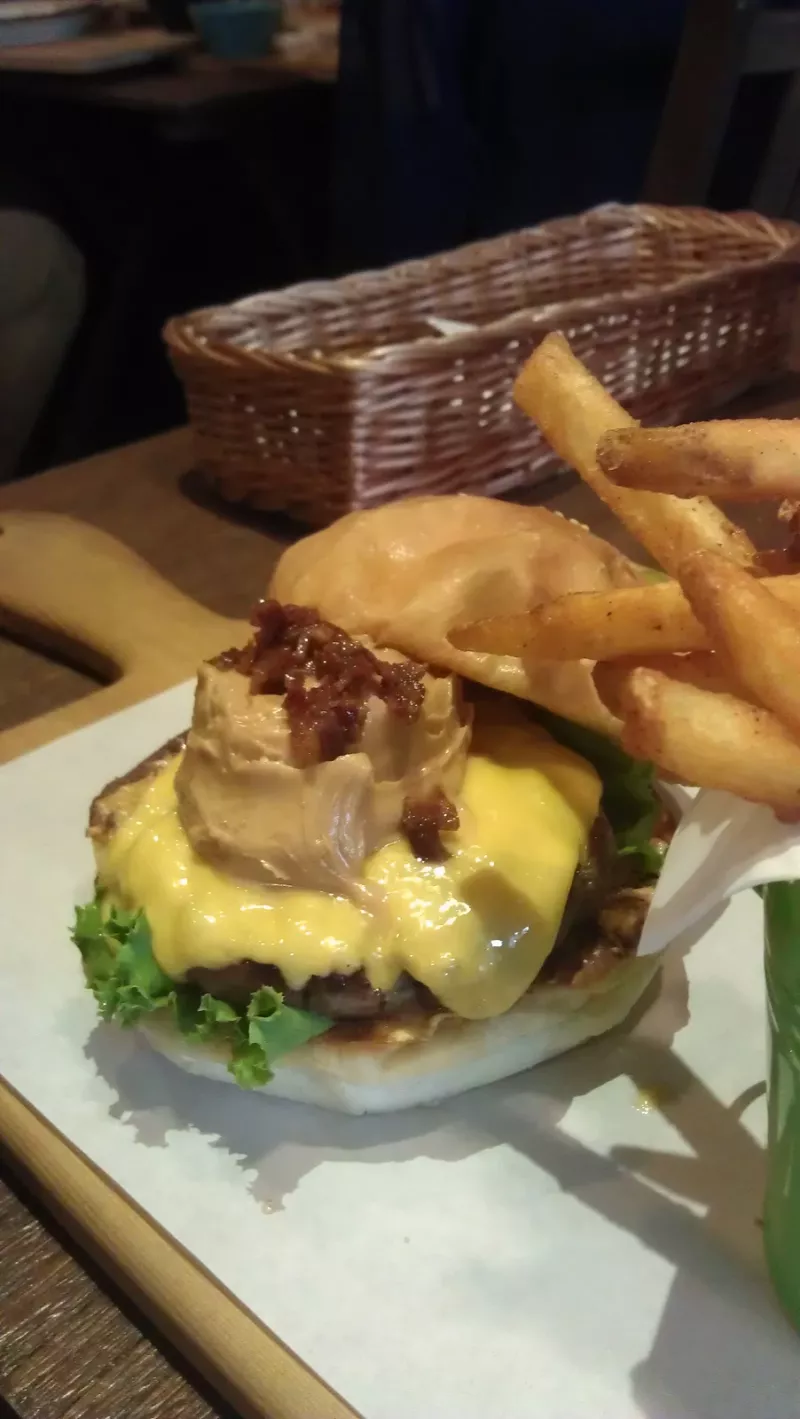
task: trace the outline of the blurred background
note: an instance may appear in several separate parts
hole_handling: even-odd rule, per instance
[[[273,0],[0,0],[0,98],[4,138],[0,174],[0,481],[75,459],[174,426],[185,415],[159,332],[169,315],[248,294],[418,257],[609,201],[653,200],[794,215],[800,151],[800,18],[796,4],[764,5],[747,0],[491,0],[341,0],[341,4]]]

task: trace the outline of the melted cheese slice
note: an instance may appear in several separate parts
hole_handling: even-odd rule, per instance
[[[446,838],[451,855],[444,863],[420,862],[403,839],[390,843],[365,861],[364,894],[357,901],[289,887],[267,888],[226,877],[194,853],[179,822],[174,786],[177,761],[151,780],[131,815],[98,850],[99,881],[130,907],[143,908],[151,927],[154,955],[165,972],[178,980],[192,967],[221,967],[246,959],[278,967],[291,988],[300,989],[312,975],[347,974],[363,968],[374,987],[388,990],[404,970],[430,989],[448,1010],[471,1020],[495,1016],[509,1009],[533,983],[554,943],[574,873],[599,806],[601,787],[594,769],[511,708],[489,723],[477,724],[459,805],[461,827]]]

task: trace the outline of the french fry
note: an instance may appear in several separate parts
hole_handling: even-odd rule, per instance
[[[688,600],[735,677],[757,703],[772,711],[790,731],[800,736],[800,612],[783,602],[768,589],[771,583],[757,580],[741,568],[715,553],[704,551],[691,555],[681,568],[681,581]]]
[[[493,618],[451,631],[451,639],[459,648],[550,660],[588,659],[601,661],[643,656],[710,649],[710,638],[675,580],[655,584],[614,589],[607,592],[576,593],[550,601],[523,615]],[[766,578],[760,584],[782,602],[800,611],[800,574]]]
[[[598,442],[611,430],[637,425],[575,356],[563,335],[553,332],[541,342],[519,374],[514,389],[516,404],[535,421],[558,455],[571,465],[666,571],[676,573],[679,564],[690,552],[703,548],[717,549],[747,567],[754,562],[755,550],[745,533],[729,521],[721,511],[705,498],[685,500],[666,494],[634,492],[617,486],[607,478],[595,459]]]
[[[672,679],[712,693],[742,694],[715,652],[699,651],[687,654],[651,656],[633,661],[624,659],[600,662],[594,666],[592,675],[599,697],[612,714],[619,718],[623,713],[622,690],[631,672],[639,668],[656,671]]]
[[[800,420],[758,419],[750,421],[720,420],[669,428],[621,427],[603,434],[597,445],[597,462],[605,474],[621,487],[673,494],[686,498],[700,494],[746,503],[781,497],[800,498]]]
[[[675,680],[652,669],[639,668],[629,672],[618,690],[623,720],[622,745],[633,757],[647,759],[679,781],[701,787],[725,790],[744,799],[769,805],[782,817],[791,819],[800,813],[800,746],[775,716],[732,695],[707,691]]]
[[[578,592],[546,602],[525,615],[494,618],[451,632],[451,638],[460,648],[548,660],[592,659],[601,661],[643,654],[708,649],[708,638],[675,580],[655,584],[622,588],[604,592]],[[798,578],[798,598],[800,602],[800,582]]]

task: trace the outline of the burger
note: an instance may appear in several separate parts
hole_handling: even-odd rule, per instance
[[[630,1013],[658,966],[635,951],[671,826],[646,765],[634,764],[615,744],[616,722],[596,696],[588,664],[545,664],[459,649],[458,627],[492,615],[520,613],[556,595],[633,584],[642,574],[630,561],[582,528],[545,510],[462,495],[413,499],[346,517],[286,550],[253,617],[251,638],[199,667],[191,726],[93,799],[88,830],[96,860],[96,896],[75,915],[74,939],[103,1019],[143,1028],[153,1046],[193,1072],[293,1100],[359,1113],[389,1111],[438,1100],[521,1071],[609,1029]]]

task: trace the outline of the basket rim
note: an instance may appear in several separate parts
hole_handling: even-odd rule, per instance
[[[787,218],[773,219],[751,211],[719,213],[704,208],[608,203],[577,214],[459,247],[455,250],[377,270],[359,272],[334,280],[302,282],[273,293],[258,293],[224,305],[206,307],[169,319],[162,336],[177,356],[186,355],[184,336],[222,363],[264,365],[326,375],[389,370],[446,352],[449,359],[466,355],[487,338],[505,339],[581,315],[588,318],[611,310],[622,314],[633,305],[645,306],[676,298],[688,290],[699,292],[724,280],[781,267],[800,269],[800,224]],[[513,237],[538,236],[544,242],[554,231],[593,219],[614,229],[623,220],[634,223],[638,217],[640,226],[680,226],[701,229],[749,226],[777,239],[774,252],[745,260],[719,263],[705,272],[684,275],[657,287],[633,286],[626,290],[526,307],[463,332],[425,335],[355,356],[345,351],[317,354],[305,349],[277,351],[266,345],[253,350],[202,332],[202,325],[212,316],[245,308],[251,301],[274,298],[275,305],[287,305],[301,298],[326,296],[332,304],[344,302],[352,291],[379,290],[389,275],[410,282],[433,264],[474,266],[475,259]]]

